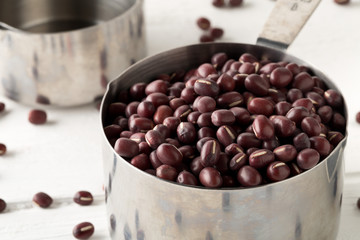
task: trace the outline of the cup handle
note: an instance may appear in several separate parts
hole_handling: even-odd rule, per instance
[[[283,50],[286,50],[296,37],[313,12],[317,7],[321,0],[277,0],[275,5],[257,40],[257,44],[272,47]]]

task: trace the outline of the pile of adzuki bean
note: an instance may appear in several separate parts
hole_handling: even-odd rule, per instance
[[[329,155],[333,149],[344,137],[346,121],[343,115],[343,99],[339,92],[328,88],[320,78],[311,74],[311,70],[295,63],[260,60],[248,53],[244,53],[237,59],[229,59],[226,53],[218,53],[212,56],[210,63],[204,63],[194,69],[167,74],[161,74],[151,83],[136,83],[127,91],[119,93],[119,101],[110,104],[107,114],[109,122],[104,131],[109,141],[117,153],[136,167],[160,178],[188,185],[198,185],[210,188],[231,187],[250,187],[283,180],[312,168]]]

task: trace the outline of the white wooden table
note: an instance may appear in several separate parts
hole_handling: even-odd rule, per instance
[[[46,108],[49,120],[45,125],[36,126],[29,123],[26,118],[31,107],[20,105],[0,96],[0,101],[6,102],[6,111],[0,114],[0,141],[7,145],[8,153],[0,158],[0,196],[9,204],[6,212],[0,214],[0,240],[72,239],[72,227],[81,221],[91,221],[95,226],[95,233],[91,239],[108,240],[104,199],[102,168],[101,130],[98,109],[93,105],[64,109]],[[332,0],[323,0],[291,47],[287,51],[316,66],[329,76],[340,88],[347,102],[349,115],[348,126],[349,136],[345,156],[345,169],[346,173],[341,223],[338,240],[360,240],[360,211],[356,207],[356,202],[360,194],[360,124],[355,123],[355,113],[360,110],[360,1],[354,0],[347,6],[336,5]],[[145,14],[148,56],[161,51],[188,44],[197,43],[201,32],[195,25],[196,19],[201,16],[207,16],[214,25],[224,28],[225,34],[221,41],[254,43],[264,23],[274,4],[272,0],[244,0],[245,4],[241,8],[227,9],[218,9],[213,7],[210,0],[145,0]],[[39,209],[31,204],[32,195],[42,190],[54,197],[54,205],[49,209]],[[73,203],[72,198],[77,190],[88,190],[95,195],[94,205],[84,207]]]

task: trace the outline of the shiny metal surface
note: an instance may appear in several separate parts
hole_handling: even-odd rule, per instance
[[[104,165],[106,198],[109,229],[113,239],[192,239],[215,240],[231,239],[256,240],[335,240],[338,230],[343,189],[344,168],[342,156],[347,137],[347,133],[345,138],[333,151],[328,157],[311,170],[281,182],[248,189],[208,189],[180,185],[162,180],[146,173],[134,167],[115,153],[104,134]],[[140,61],[129,68],[110,84],[104,97],[101,109],[102,126],[106,121],[107,115],[106,110],[109,104],[115,100],[118,92],[122,89],[126,89],[136,82],[154,79],[159,73],[170,73],[179,69],[189,69],[206,61],[210,61],[211,55],[217,52],[227,52],[230,57],[237,57],[244,52],[249,52],[260,58],[267,58],[273,61],[289,61],[310,67],[316,75],[323,79],[329,87],[337,89],[335,85],[322,73],[315,68],[299,59],[281,51],[266,47],[246,44],[228,43],[212,43],[188,46],[168,51]]]
[[[107,82],[113,79],[131,64],[145,56],[145,37],[142,8],[143,0],[7,0],[0,0],[0,20],[5,28],[0,28],[0,86],[1,92],[11,99],[28,105],[47,104],[58,106],[71,106],[89,103],[102,96],[105,91]],[[10,26],[20,31],[5,30],[6,26]]]

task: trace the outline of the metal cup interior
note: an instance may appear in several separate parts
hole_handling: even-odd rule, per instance
[[[280,182],[265,185],[253,188],[241,189],[207,189],[200,187],[190,187],[162,180],[135,168],[116,153],[108,142],[104,134],[104,162],[105,184],[108,220],[109,229],[112,239],[122,239],[139,234],[145,239],[241,239],[248,240],[272,239],[276,240],[301,239],[336,239],[340,217],[344,172],[342,156],[346,142],[347,135],[326,159],[313,168],[299,175]],[[247,52],[251,53],[260,59],[266,58],[274,61],[288,61],[309,67],[315,75],[323,79],[329,88],[338,89],[323,73],[300,59],[275,49],[256,45],[232,43],[211,43],[183,47],[164,52],[145,59],[133,65],[108,85],[107,91],[103,99],[101,110],[102,126],[107,124],[107,109],[109,104],[117,100],[119,92],[128,88],[135,83],[153,80],[159,73],[171,73],[180,69],[191,69],[204,62],[208,62],[213,54],[219,52],[226,52],[230,58],[238,58],[242,53]],[[344,114],[347,119],[347,111],[345,105]]]
[[[127,1],[99,0],[60,0],[0,0],[0,21],[6,23],[11,26],[28,32],[37,33],[51,33],[75,30],[87,27],[110,20],[120,15],[128,9],[134,4],[135,0]]]

